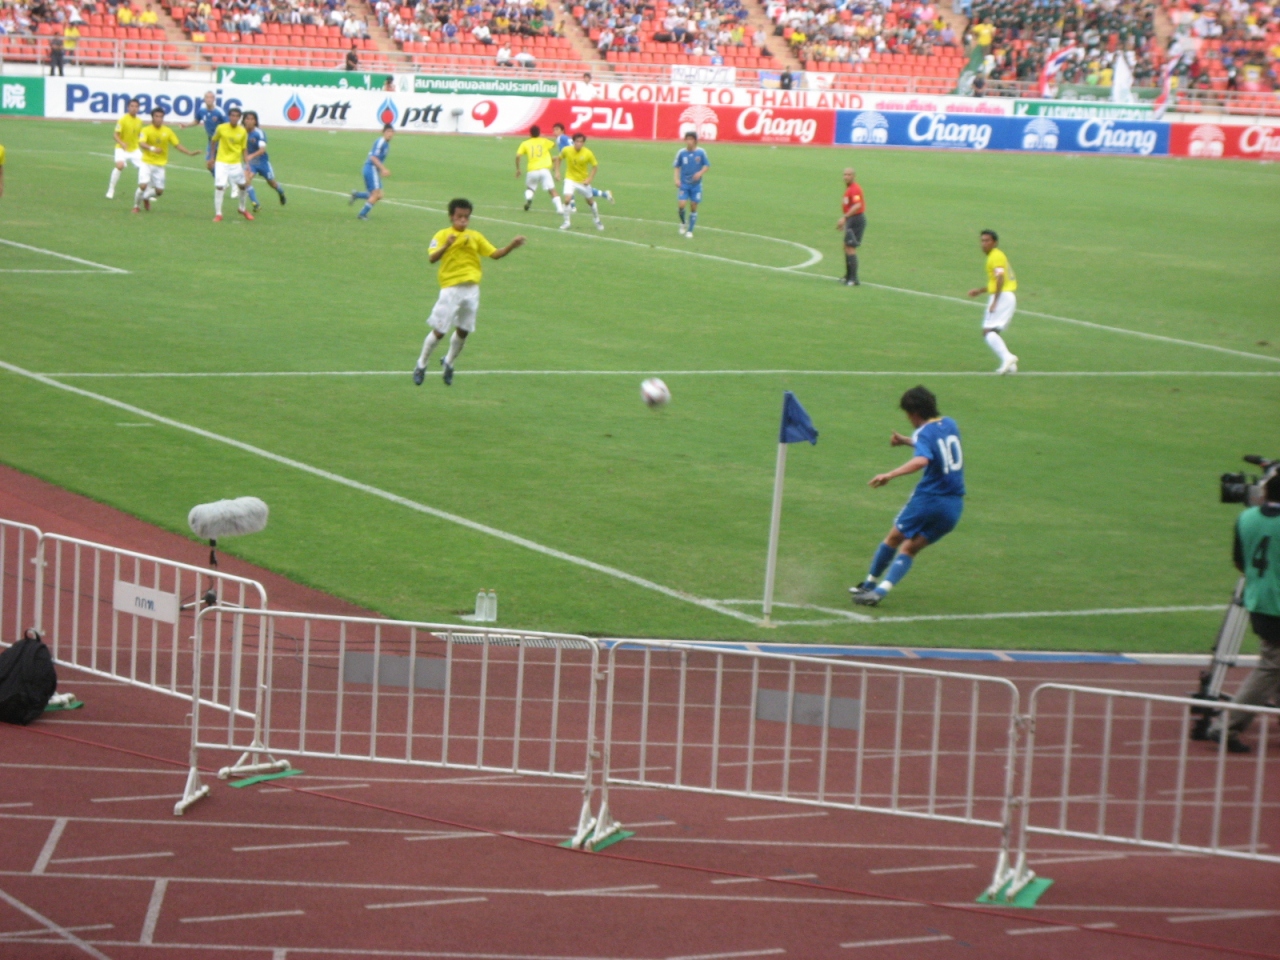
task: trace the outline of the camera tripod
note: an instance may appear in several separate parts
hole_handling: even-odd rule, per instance
[[[1236,666],[1241,646],[1248,623],[1248,614],[1244,606],[1245,577],[1241,577],[1238,581],[1217,636],[1208,669],[1201,672],[1199,689],[1190,696],[1196,699],[1220,703],[1231,699],[1221,693],[1228,668]],[[1191,708],[1190,712],[1195,719],[1189,737],[1194,740],[1206,740],[1212,720],[1220,712],[1217,708],[1208,706]]]

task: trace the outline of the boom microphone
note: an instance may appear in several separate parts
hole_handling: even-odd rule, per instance
[[[188,526],[200,539],[208,539],[210,546],[210,565],[216,569],[218,565],[216,551],[218,538],[259,532],[266,527],[269,511],[264,501],[255,497],[242,497],[234,499],[225,499],[193,507],[188,514]],[[218,602],[216,591],[211,587],[204,596],[204,603],[211,606]]]

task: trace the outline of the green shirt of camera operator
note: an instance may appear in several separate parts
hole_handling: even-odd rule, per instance
[[[1278,485],[1273,481],[1267,485],[1268,503],[1245,510],[1237,520],[1235,531],[1234,559],[1236,567],[1246,575],[1245,606],[1248,611],[1280,618],[1280,503],[1272,502],[1271,488]]]

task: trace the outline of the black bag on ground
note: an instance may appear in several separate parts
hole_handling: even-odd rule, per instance
[[[57,687],[57,678],[50,651],[43,642],[39,632],[33,629],[26,631],[22,639],[0,653],[0,722],[28,725],[41,715]]]

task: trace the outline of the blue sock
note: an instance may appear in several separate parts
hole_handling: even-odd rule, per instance
[[[877,578],[881,576],[893,560],[897,550],[882,542],[878,546],[872,561],[869,572],[869,578]]]
[[[247,194],[249,199],[254,205],[258,205],[258,199],[256,193],[256,189],[252,185],[248,189]]]
[[[368,192],[362,191],[357,191],[352,193],[352,197],[359,199],[368,199],[370,195]]]
[[[364,218],[366,218],[371,211],[373,207],[373,205],[367,202],[363,206],[358,216]]]
[[[598,189],[593,186],[592,189],[592,198],[603,196],[605,195],[604,191]]]
[[[686,222],[686,214],[684,208],[679,208],[678,210],[680,222],[683,224]]]
[[[899,553],[890,566],[884,579],[877,589],[883,593],[891,589],[909,572],[913,563],[913,558],[905,553]]]
[[[696,212],[691,212],[689,219],[689,223],[688,232],[691,233],[695,230],[698,215]]]
[[[275,188],[279,196],[283,198],[285,196],[285,192],[282,186],[278,186]]]

